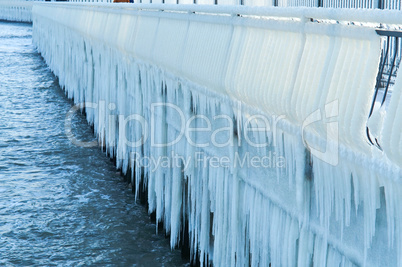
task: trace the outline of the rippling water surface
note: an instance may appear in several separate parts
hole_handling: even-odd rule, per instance
[[[108,158],[97,148],[80,148],[70,143],[64,134],[64,118],[72,104],[65,96],[54,77],[32,44],[31,37],[32,29],[30,25],[13,23],[0,22],[0,265],[120,265],[175,266],[185,264],[178,250],[170,251],[168,240],[162,235],[155,234],[155,224],[151,223],[144,207],[134,203],[134,198]],[[74,132],[78,137],[90,140],[94,135],[82,116],[77,116],[74,121]]]

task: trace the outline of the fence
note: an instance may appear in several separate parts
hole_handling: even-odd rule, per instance
[[[375,8],[382,9],[394,9],[401,10],[401,0],[274,0],[273,3],[274,6],[289,7],[314,7],[337,8],[366,8],[371,9]]]
[[[0,20],[18,21],[21,22],[31,22],[31,13],[33,1],[2,1],[0,0]]]
[[[377,9],[401,9],[401,0],[310,0],[134,0],[135,2],[157,4],[198,4],[202,5],[206,4],[217,5],[236,5],[263,6],[294,7],[307,7],[338,8],[350,9],[356,8]],[[375,113],[379,111],[381,107],[386,108],[390,99],[402,56],[402,51],[401,47],[402,41],[402,33],[397,30],[401,30],[401,26],[396,27],[393,31],[378,30],[377,33],[382,36],[382,52],[380,64],[378,70],[378,75],[370,111],[368,115],[369,119],[377,120],[377,116],[371,116]],[[366,127],[368,143],[376,146],[381,149],[381,146],[378,141],[378,135],[374,132],[370,132],[370,126]],[[385,27],[388,25],[379,25],[378,28]],[[105,2],[111,0],[97,0]],[[333,20],[334,18],[328,17],[327,19]],[[398,20],[398,25],[402,24]],[[72,0],[76,2],[81,0]],[[395,24],[395,22],[389,24]]]
[[[369,115],[369,121],[375,112],[381,112],[382,107],[385,110],[391,97],[392,87],[395,83],[397,72],[399,68],[401,59],[401,44],[402,32],[389,31],[383,30],[377,30],[377,33],[383,37],[382,44],[382,50],[380,63],[376,83],[374,96],[373,97]],[[376,146],[382,150],[379,140],[379,136],[370,132],[370,127],[367,125],[366,130],[367,136],[369,143]]]
[[[372,9],[376,8],[381,9],[393,9],[400,10],[402,5],[400,0],[134,0],[135,3],[179,4],[192,4],[227,5],[236,5],[259,6],[268,6],[291,7],[313,7],[336,8],[365,8]],[[112,2],[112,0],[69,0],[72,2]]]

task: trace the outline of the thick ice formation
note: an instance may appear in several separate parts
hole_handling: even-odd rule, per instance
[[[324,0],[320,1],[314,0],[134,0],[135,3],[150,4],[189,4],[212,5],[216,4],[219,5],[241,5],[252,6],[266,6],[270,7],[274,6],[285,7],[314,7],[337,8],[363,8],[376,9],[381,7],[383,9],[392,9],[401,10],[401,2],[397,0]],[[72,0],[69,2],[113,2],[113,0]]]
[[[116,157],[117,167],[126,172],[131,169],[137,192],[142,178],[148,191],[149,212],[155,211],[157,220],[163,221],[166,233],[170,233],[171,247],[176,246],[181,239],[180,230],[187,222],[193,258],[197,253],[202,264],[212,260],[215,265],[308,266],[401,265],[402,245],[402,222],[400,218],[401,138],[401,82],[397,83],[383,126],[384,153],[369,146],[365,138],[365,127],[375,83],[380,53],[380,40],[373,30],[355,26],[328,25],[313,23],[302,18],[295,21],[271,20],[225,16],[126,9],[123,5],[111,11],[103,5],[44,5],[34,6],[34,42],[68,94],[77,103],[85,103],[87,117],[110,156]],[[269,160],[269,165],[257,167],[251,158]],[[204,131],[189,131],[197,126]],[[216,163],[216,159],[225,159],[225,163]],[[246,131],[251,128],[264,130]],[[157,144],[172,143],[166,146]]]
[[[14,0],[16,1],[4,0],[0,0],[0,20],[16,21],[21,22],[32,22],[32,18],[31,17],[33,1],[22,1]]]
[[[402,75],[399,76],[395,84],[391,100],[388,109],[386,113],[384,127],[382,132],[381,141],[383,144],[383,148],[388,157],[398,165],[402,167],[402,109]]]

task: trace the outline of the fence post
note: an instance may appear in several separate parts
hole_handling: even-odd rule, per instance
[[[384,5],[382,4],[382,0],[378,0],[378,9],[384,9]]]

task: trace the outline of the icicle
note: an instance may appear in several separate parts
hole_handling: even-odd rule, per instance
[[[60,8],[58,15],[64,19],[63,24],[52,21],[53,13],[38,15],[34,30],[34,42],[50,67],[58,77],[68,96],[74,98],[76,102],[96,103],[98,108],[86,108],[87,120],[93,125],[99,141],[124,173],[130,168],[137,199],[142,181],[148,192],[149,212],[156,212],[157,222],[163,220],[166,233],[170,233],[170,243],[172,248],[178,245],[181,238],[180,231],[187,219],[193,260],[199,252],[201,264],[209,264],[208,260],[218,266],[311,266],[350,266],[352,253],[337,250],[333,235],[338,233],[339,223],[340,241],[351,222],[361,220],[364,231],[362,246],[366,254],[376,240],[376,213],[380,203],[380,186],[384,186],[389,247],[394,247],[402,255],[402,226],[398,201],[401,189],[397,181],[400,177],[398,141],[398,105],[393,103],[392,116],[384,117],[385,126],[381,133],[391,138],[384,140],[384,151],[390,162],[375,159],[369,160],[370,152],[358,137],[363,123],[359,118],[368,115],[354,108],[366,105],[352,105],[353,98],[363,101],[370,93],[371,73],[378,65],[372,63],[378,54],[370,50],[377,39],[366,32],[369,40],[360,41],[349,36],[322,38],[322,32],[303,26],[310,36],[305,38],[296,33],[286,31],[285,22],[276,31],[237,25],[224,30],[231,41],[221,47],[214,42],[208,49],[216,51],[228,50],[226,61],[224,78],[216,92],[187,80],[186,68],[176,69],[171,73],[156,64],[158,59],[137,53],[141,36],[137,36],[138,24],[133,25],[132,48],[129,44],[117,45],[115,40],[106,40],[105,34],[89,38],[86,34],[92,26],[79,32],[68,26],[68,15],[74,15],[73,11],[63,14]],[[326,101],[334,97],[344,100],[339,106],[341,127],[340,161],[337,166],[329,165],[314,156],[310,148],[313,177],[306,177],[307,155],[301,139],[300,122],[309,111],[322,108],[331,115],[336,109],[323,107]],[[181,120],[187,121],[194,115],[203,115],[210,120],[216,115],[225,115],[235,119],[236,134],[228,133],[235,146],[202,149],[191,146],[185,136],[171,148],[156,147],[144,136],[146,131],[155,135],[155,143],[164,143],[177,135]],[[264,157],[272,150],[279,157],[286,157],[286,167],[273,170],[255,170],[247,166],[243,169],[232,166],[211,167],[207,159],[205,169],[193,160],[197,152],[207,156],[216,154],[228,156],[231,162],[236,161],[236,152],[241,156],[250,151]],[[268,148],[256,148],[247,143],[244,130],[249,117],[256,114],[265,115],[285,114],[286,118],[279,122],[274,132],[253,132],[249,137],[257,143],[268,143]],[[179,166],[140,166],[139,159],[173,159],[172,152],[181,157]],[[309,145],[321,147],[321,135],[327,131],[325,123],[305,131]],[[371,61],[365,61],[365,72],[348,74],[343,67],[349,60],[357,66],[366,51]],[[150,105],[157,102],[177,105],[183,113],[183,120],[166,108],[152,109]],[[148,124],[149,129],[143,129],[140,123],[126,123],[125,119],[132,114],[140,115]],[[188,137],[197,143],[203,141],[204,135],[192,131]],[[258,37],[269,49],[253,49],[257,43],[251,41]],[[134,147],[126,146],[125,135],[141,144]],[[310,215],[315,209],[308,204],[315,197],[317,220]],[[180,66],[194,62],[189,59],[177,58]],[[259,121],[251,120],[247,126],[264,127]],[[150,38],[152,49],[147,45],[147,51],[157,51],[157,47]],[[306,75],[310,62],[316,71]],[[199,61],[201,65],[215,67],[211,62]],[[359,254],[354,261],[358,264],[364,263]],[[188,56],[193,51],[190,45],[184,53]],[[287,192],[294,194],[287,199],[281,199]],[[284,58],[291,63],[278,66]],[[330,127],[329,138],[333,138],[335,133]],[[220,127],[224,123],[215,122],[212,127]],[[321,38],[319,52],[314,49]],[[266,178],[272,174],[276,183]],[[338,78],[341,82],[339,86],[333,81]],[[348,84],[357,89],[348,91]],[[318,62],[328,67],[316,67]],[[169,33],[174,40],[176,31]],[[280,117],[272,117],[270,124]],[[321,60],[310,60],[313,55]],[[186,30],[192,22],[186,21]],[[209,38],[217,43],[219,38]],[[361,100],[355,93],[363,94]],[[253,179],[258,174],[262,180]],[[401,265],[400,256],[397,263]]]

